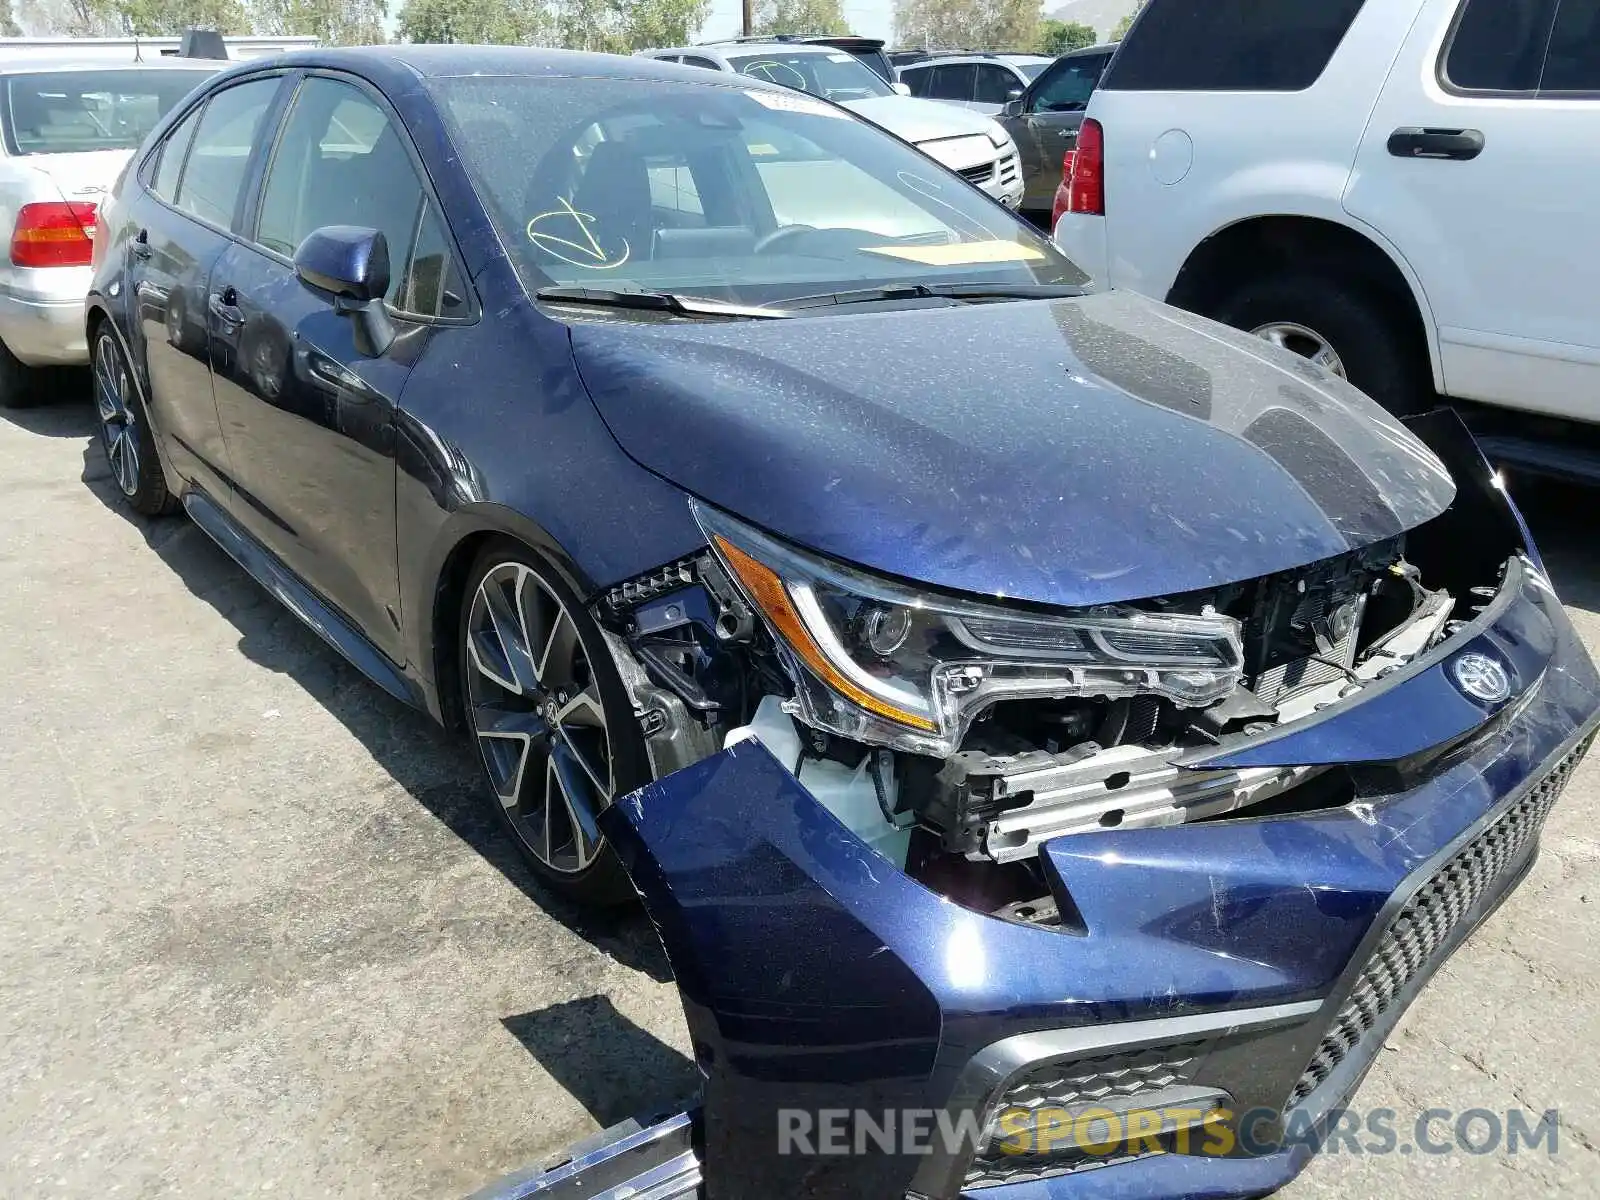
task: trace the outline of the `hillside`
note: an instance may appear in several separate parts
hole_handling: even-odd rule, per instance
[[[1046,11],[1044,16],[1066,22],[1075,21],[1094,27],[1101,40],[1105,40],[1117,23],[1134,8],[1135,0],[1067,0],[1058,7]]]

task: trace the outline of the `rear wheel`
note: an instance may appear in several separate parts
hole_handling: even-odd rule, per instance
[[[1424,367],[1409,328],[1386,297],[1359,281],[1328,275],[1262,277],[1246,282],[1213,308],[1210,316],[1253,334],[1313,361],[1350,382],[1396,415],[1410,415],[1424,408],[1429,392]]]
[[[627,876],[595,824],[595,817],[618,796],[647,782],[650,776],[642,736],[599,630],[571,590],[536,555],[510,541],[492,544],[480,554],[471,572],[460,624],[460,672],[464,710],[490,785],[493,809],[530,865],[550,885],[576,900],[599,905],[620,904],[634,895]]]
[[[101,325],[96,334],[92,362],[93,384],[100,425],[100,438],[114,482],[132,508],[148,516],[166,515],[176,510],[178,501],[168,490],[157,447],[144,406],[121,346],[108,327]]]

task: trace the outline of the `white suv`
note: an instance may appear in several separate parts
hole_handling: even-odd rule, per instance
[[[1593,422],[1600,413],[1600,0],[1148,0],[1089,103],[1055,236],[1059,246],[1104,285],[1142,292],[1253,332],[1320,362],[1401,414],[1433,403],[1433,394]]]
[[[833,46],[784,41],[738,40],[731,42],[635,51],[637,55],[703,68],[751,76],[820,96],[852,111],[915,146],[1010,209],[1017,209],[1023,200],[1023,179],[1017,146],[1006,129],[988,117],[950,105],[911,97],[903,84],[890,84],[850,53]]]

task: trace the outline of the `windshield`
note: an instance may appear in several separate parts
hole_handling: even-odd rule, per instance
[[[1032,82],[1051,63],[1047,61],[1045,62],[1014,64],[1015,68],[1020,72],[1027,81]]]
[[[894,90],[880,76],[847,52],[808,53],[780,51],[725,55],[736,72],[839,102],[892,95]]]
[[[175,104],[212,74],[208,71],[134,69],[25,73],[5,77],[3,103],[0,108],[8,150],[15,155],[47,154],[135,148]]]
[[[966,182],[900,141],[812,97],[764,88],[605,78],[470,76],[433,81],[464,162],[529,292],[551,285],[668,292],[762,305],[832,291],[912,283],[1083,284],[1087,278],[1044,238]]]

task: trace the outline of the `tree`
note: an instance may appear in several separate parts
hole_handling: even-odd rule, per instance
[[[398,15],[397,26],[400,39],[415,43],[461,43],[530,44],[545,40],[552,30],[552,23],[540,0],[406,0]]]
[[[1054,57],[1075,49],[1094,45],[1098,39],[1094,28],[1080,22],[1064,22],[1046,17],[1040,23],[1037,46],[1040,53]]]
[[[756,35],[767,36],[791,34],[847,34],[851,32],[843,11],[841,0],[758,0],[755,6],[753,30]]]
[[[564,0],[556,21],[558,43],[565,48],[628,54],[637,49],[683,44],[689,41],[693,32],[702,25],[709,11],[711,0]]]
[[[12,0],[0,0],[0,36],[12,37],[21,36],[21,30],[13,11]]]
[[[29,32],[41,35],[62,35],[76,37],[109,36],[122,32],[122,23],[110,5],[101,0],[23,0],[20,11],[21,23],[26,26]]]
[[[96,7],[111,14],[122,33],[143,36],[176,36],[189,27],[213,29],[225,34],[244,34],[252,31],[251,19],[241,0],[112,0]]]
[[[253,7],[254,22],[257,32],[279,36],[315,36],[325,44],[336,45],[380,44],[385,41],[383,22],[388,13],[388,0],[259,0]]]
[[[1108,40],[1115,42],[1121,40],[1125,37],[1143,5],[1146,0],[1137,0],[1132,10],[1121,19],[1113,29]]]
[[[895,0],[894,23],[896,41],[902,46],[928,48],[957,48],[999,50],[1020,50],[1036,46],[1040,18],[1038,0]]]

